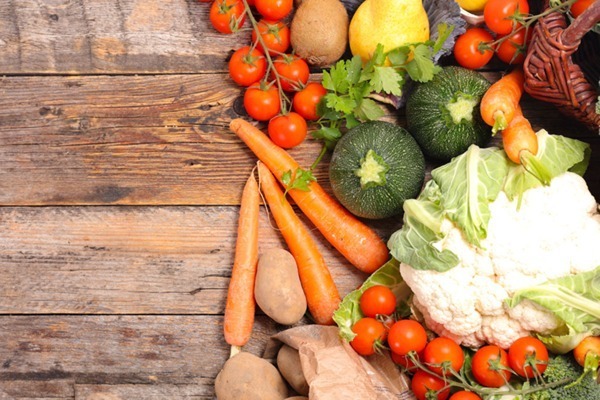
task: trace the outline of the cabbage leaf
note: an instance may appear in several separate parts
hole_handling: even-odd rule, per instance
[[[502,189],[509,165],[509,161],[505,152],[497,148],[481,148],[475,145],[471,145],[466,152],[455,158],[450,162],[432,171],[432,177],[439,185],[442,195],[441,203],[445,211],[445,215],[461,229],[469,242],[480,247],[481,240],[487,237],[487,227],[490,217],[489,204],[495,200]]]
[[[573,349],[581,338],[591,334],[596,335],[600,333],[600,265],[593,270],[549,280],[542,284],[517,290],[507,302],[508,307],[512,308],[526,299],[539,305],[551,312],[565,324],[551,335],[543,335],[539,337],[555,352],[563,353]]]
[[[406,200],[403,206],[404,213],[403,224],[407,228],[394,232],[387,243],[393,257],[406,263],[417,269],[430,269],[442,272],[448,270],[457,265],[458,257],[452,252],[448,250],[439,250],[434,244],[444,237],[441,228],[444,215],[440,202],[441,192],[435,181],[430,180],[426,185],[419,198]]]

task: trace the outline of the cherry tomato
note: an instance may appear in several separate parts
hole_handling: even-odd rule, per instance
[[[274,63],[274,67],[276,71],[280,76],[282,89],[285,91],[291,91],[297,88],[301,87],[307,83],[310,73],[308,65],[304,60],[294,55],[282,55],[275,58]]]
[[[400,355],[406,355],[409,351],[413,351],[420,353],[425,347],[427,343],[427,335],[425,329],[419,322],[408,319],[404,319],[396,322],[390,328],[388,335],[388,345],[390,350]]]
[[[584,12],[589,6],[595,2],[595,0],[577,0],[576,2],[571,5],[570,11],[572,16],[576,18]]]
[[[577,345],[573,351],[573,354],[576,360],[579,365],[584,366],[586,355],[589,353],[594,354],[598,357],[600,357],[600,337],[589,336],[584,339]]]
[[[415,370],[416,366],[408,354],[406,355],[400,355],[394,352],[390,352],[392,360],[397,364],[401,366],[407,370],[410,371]],[[417,360],[423,360],[423,356],[422,352],[416,354]]]
[[[427,363],[430,370],[440,375],[445,374],[450,374],[449,370],[444,371],[443,365],[447,364],[452,369],[457,372],[461,369],[464,362],[464,354],[462,348],[455,342],[453,340],[446,337],[437,337],[429,342],[424,349],[423,360]]]
[[[269,121],[268,128],[268,132],[269,136],[274,143],[283,148],[288,149],[296,146],[303,142],[307,134],[307,124],[305,119],[295,112],[290,112],[284,115],[280,115],[273,118]]]
[[[266,72],[266,68],[267,64],[264,55],[256,48],[252,49],[248,46],[244,46],[234,52],[228,64],[230,77],[237,83],[242,86],[248,86],[258,81],[263,78]]]
[[[465,391],[463,391],[465,390],[454,393],[449,399],[450,400],[481,400],[481,397],[474,393],[475,392]]]
[[[521,15],[525,15],[529,13],[529,5],[527,0],[489,0],[484,7],[484,18],[486,26],[492,31],[498,34],[504,35],[508,34],[514,30],[518,23],[512,18]]]
[[[261,37],[270,54],[285,53],[290,44],[290,29],[283,21],[272,21],[261,19],[257,25]],[[253,29],[251,34],[253,43],[257,43],[257,46],[263,51],[265,51],[258,39],[257,31]]]
[[[211,23],[216,30],[222,33],[229,34],[239,29],[244,23],[246,15],[244,6],[242,0],[215,0],[211,6],[209,14],[209,18]]]
[[[396,298],[393,292],[388,287],[381,285],[376,285],[370,287],[364,291],[360,298],[359,303],[360,308],[363,314],[366,316],[375,318],[378,315],[390,315],[396,310]]]
[[[280,20],[287,16],[291,12],[293,5],[293,0],[255,0],[255,6],[258,12],[265,18],[274,21]]]
[[[488,345],[482,347],[477,350],[472,359],[472,370],[474,378],[482,385],[488,387],[501,387],[510,379],[511,373],[509,369],[507,352],[496,345]]]
[[[246,89],[243,102],[245,110],[251,118],[260,121],[265,121],[269,120],[275,116],[280,112],[280,97],[277,88],[274,84],[266,84],[261,82],[259,83],[255,83]]]
[[[366,317],[360,319],[353,325],[352,330],[356,335],[350,343],[351,347],[360,355],[366,356],[374,354],[377,344],[385,340],[386,334],[386,330],[383,323],[373,318]]]
[[[427,393],[437,392],[437,400],[444,400],[448,398],[450,392],[450,388],[446,386],[445,382],[441,379],[422,370],[415,371],[415,373],[411,381],[411,388],[413,392],[418,400],[428,400],[434,398]]]
[[[292,103],[293,109],[304,118],[308,120],[317,120],[319,117],[317,111],[317,106],[327,91],[322,84],[316,82],[312,82],[307,84],[304,88],[295,94]]]
[[[531,31],[529,31],[527,40],[525,40],[525,29],[521,29],[500,43],[496,50],[496,53],[499,59],[508,64],[512,64],[514,65],[523,63],[525,59],[526,47],[531,35]]]
[[[510,347],[508,351],[508,360],[510,368],[523,378],[532,378],[537,375],[541,375],[546,370],[548,359],[548,352],[544,344],[539,339],[532,337],[523,337],[516,340]],[[538,373],[534,372],[534,365]]]
[[[493,38],[491,34],[482,28],[469,28],[464,34],[459,36],[456,40],[454,48],[454,55],[457,62],[463,67],[471,69],[477,69],[484,66],[490,61],[494,54],[492,49],[486,43],[492,42]]]

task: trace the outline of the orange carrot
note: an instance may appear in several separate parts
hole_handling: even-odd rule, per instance
[[[483,119],[487,124],[493,127],[492,131],[495,133],[506,128],[514,116],[523,92],[524,77],[522,69],[517,68],[493,84],[485,93],[481,101],[480,108],[480,112]]]
[[[309,310],[316,323],[324,325],[333,325],[333,313],[338,308],[341,301],[341,297],[322,256],[308,230],[301,222],[290,204],[286,199],[275,178],[266,166],[259,162],[258,166],[260,186],[272,214],[279,229],[296,261],[300,280],[306,297]]]
[[[290,189],[288,193],[304,213],[331,244],[353,265],[363,272],[372,273],[389,259],[389,254],[386,244],[378,234],[350,213],[339,203],[324,191],[318,183],[313,181],[309,185],[309,191],[304,191],[297,189]],[[245,120],[235,119],[230,123],[230,127],[271,171],[280,182],[284,173],[290,171],[293,175],[299,167],[298,163],[284,150],[276,145],[260,130]]]
[[[537,154],[538,146],[537,136],[528,120],[523,116],[521,108],[518,107],[512,120],[502,132],[503,147],[509,159],[517,164],[521,164],[521,159],[524,154],[523,151],[527,151],[534,155]]]
[[[226,342],[233,346],[244,346],[250,338],[254,321],[255,306],[254,293],[254,288],[258,259],[258,228],[260,199],[258,186],[253,170],[244,187],[241,199],[237,232],[237,238],[233,266],[228,291],[224,315],[224,334]]]

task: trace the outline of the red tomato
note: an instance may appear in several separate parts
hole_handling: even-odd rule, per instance
[[[274,143],[283,148],[288,149],[296,146],[303,142],[307,134],[307,124],[305,119],[295,112],[290,112],[284,115],[280,115],[273,118],[269,121],[268,128],[268,132],[269,136]]]
[[[263,42],[269,51],[269,54],[285,53],[290,44],[290,29],[283,21],[270,21],[262,19],[258,22],[257,27]],[[258,39],[257,31],[253,29],[251,34],[253,43],[256,43],[259,48],[264,51],[264,49]]]
[[[293,5],[293,0],[255,0],[255,6],[258,12],[265,18],[274,21],[280,20],[287,16],[291,12]]]
[[[374,318],[378,315],[390,315],[396,310],[396,298],[393,292],[388,287],[381,285],[376,285],[370,287],[364,291],[359,300],[359,305],[362,312],[365,316]]]
[[[408,319],[404,319],[396,322],[390,328],[388,335],[388,345],[390,350],[400,355],[406,355],[409,351],[413,351],[420,353],[425,347],[427,343],[427,335],[425,329],[419,322]]]
[[[529,5],[527,0],[489,0],[484,7],[484,18],[486,26],[492,31],[498,34],[505,35],[511,33],[516,27],[518,23],[513,18],[521,15],[525,15],[529,13]]]
[[[501,387],[510,379],[511,373],[509,369],[507,352],[496,345],[487,345],[478,349],[472,359],[472,370],[474,378],[482,385],[488,387]]]
[[[242,86],[248,86],[258,81],[263,78],[266,72],[266,68],[267,64],[264,55],[258,50],[256,48],[252,49],[248,46],[244,46],[234,52],[228,64],[230,77],[237,83]]]
[[[489,32],[481,28],[469,28],[464,34],[459,36],[456,40],[454,48],[454,55],[457,62],[463,67],[471,69],[477,69],[483,67],[490,61],[494,54],[492,49],[486,44],[492,42],[493,38]]]
[[[245,12],[245,8],[241,0],[215,0],[211,6],[209,16],[211,23],[216,30],[222,33],[229,34],[239,29],[244,23],[246,15]]]
[[[531,31],[529,31],[527,40],[525,40],[525,29],[523,29],[518,31],[500,43],[496,50],[496,53],[499,59],[508,64],[521,64],[524,62],[527,42],[529,41],[531,35]]]
[[[277,56],[274,61],[274,68],[276,72],[280,77],[281,86],[284,91],[291,91],[301,87],[307,83],[310,73],[308,65],[304,60],[294,55],[286,55]]]
[[[381,342],[385,340],[386,330],[383,323],[373,318],[366,317],[359,320],[353,325],[352,330],[356,335],[350,344],[355,351],[359,354],[366,356],[374,354],[376,346]]]
[[[573,351],[573,354],[576,360],[579,365],[584,366],[586,355],[589,353],[594,354],[600,358],[600,337],[589,336],[584,339],[577,345]]]
[[[444,374],[448,375],[451,372],[448,370],[444,371],[443,365],[445,365],[457,372],[461,369],[464,362],[464,354],[462,348],[455,342],[451,339],[444,337],[437,337],[429,342],[424,349],[423,358],[424,362],[428,364],[428,368],[432,371],[440,375]]]
[[[418,400],[428,400],[434,398],[431,394],[429,396],[428,393],[437,393],[436,399],[440,400],[444,400],[448,398],[450,392],[450,388],[446,386],[445,382],[441,379],[422,370],[415,371],[415,373],[411,381],[411,388],[413,392]]]
[[[465,390],[454,393],[449,399],[450,400],[481,400],[481,397],[474,393],[475,392],[464,391]]]
[[[595,0],[577,0],[576,2],[571,5],[570,11],[572,16],[576,18],[584,12],[589,6],[595,2]]]
[[[407,370],[409,371],[413,370],[417,367],[416,366],[408,354],[406,355],[400,355],[394,352],[390,352],[392,360],[397,364],[403,367]],[[418,352],[416,356],[418,360],[423,360],[423,354]]]
[[[265,84],[261,82],[252,84],[245,92],[244,97],[244,107],[249,116],[254,119],[260,121],[265,121],[269,120],[275,116],[280,112],[280,97],[277,87],[273,84]]]
[[[510,347],[508,351],[508,358],[509,366],[519,375],[526,378],[532,378],[540,375],[546,370],[548,359],[548,352],[544,344],[539,339],[532,337],[522,337],[514,342]],[[534,372],[534,365],[537,370],[537,372]]]
[[[304,88],[295,94],[292,103],[293,109],[307,120],[318,120],[317,106],[327,91],[321,83],[312,82],[307,84]]]

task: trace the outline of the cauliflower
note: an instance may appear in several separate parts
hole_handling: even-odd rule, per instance
[[[589,191],[584,180],[577,174],[567,172],[554,178],[548,186],[535,187],[524,192],[522,198],[510,201],[503,191],[489,206],[490,215],[486,236],[477,247],[466,240],[462,231],[446,217],[440,226],[444,237],[433,245],[440,251],[449,250],[457,256],[459,264],[443,272],[434,270],[416,269],[405,263],[400,263],[400,273],[414,294],[414,305],[422,314],[427,326],[438,334],[450,337],[459,343],[469,347],[478,347],[488,342],[506,349],[518,338],[534,332],[549,334],[562,323],[553,313],[528,300],[524,300],[511,310],[504,304],[517,290],[541,284],[551,279],[593,270],[600,265],[600,216],[597,203]]]

